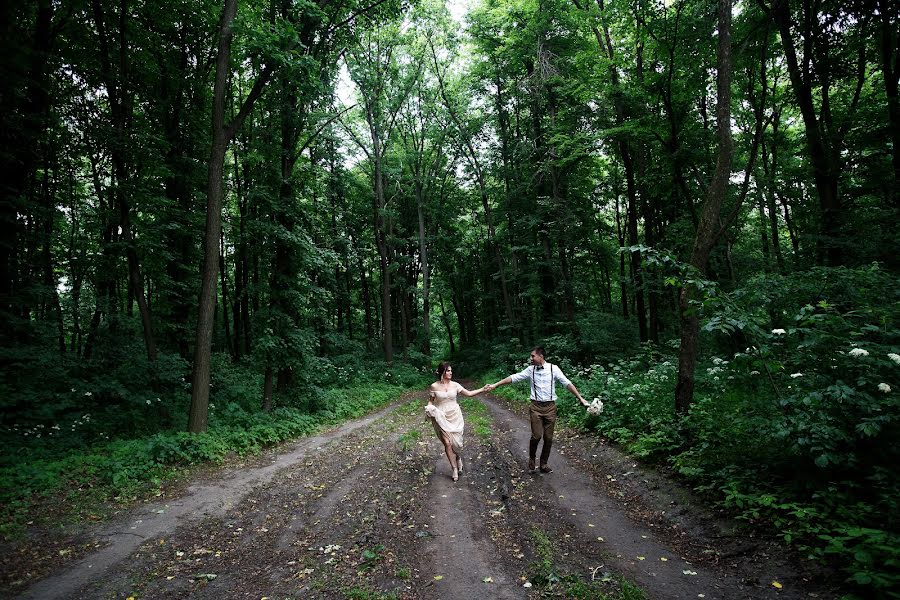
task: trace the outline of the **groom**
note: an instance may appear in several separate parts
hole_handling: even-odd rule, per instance
[[[540,472],[549,473],[553,470],[547,464],[551,449],[557,413],[555,398],[555,382],[558,381],[577,397],[583,406],[587,407],[588,403],[570,381],[557,366],[546,361],[544,348],[539,346],[530,351],[531,365],[520,372],[509,376],[494,384],[486,386],[486,391],[491,391],[497,387],[526,380],[531,381],[531,405],[529,409],[531,429],[531,437],[529,447],[529,470],[534,473],[536,452],[539,442],[544,439],[540,458]]]

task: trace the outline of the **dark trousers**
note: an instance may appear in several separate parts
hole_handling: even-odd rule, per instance
[[[529,458],[534,461],[539,442],[543,438],[543,444],[540,459],[540,466],[546,465],[550,454],[557,415],[557,410],[555,402],[542,402],[532,401],[529,411],[532,436],[529,445]]]

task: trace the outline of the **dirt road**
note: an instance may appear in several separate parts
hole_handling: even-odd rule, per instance
[[[215,479],[196,483],[179,499],[141,507],[122,520],[93,533],[93,551],[25,589],[6,589],[25,598],[270,598],[398,598],[435,599],[568,597],[591,598],[712,599],[832,597],[825,591],[813,588],[790,565],[777,559],[772,546],[732,531],[692,503],[686,493],[598,440],[558,428],[551,475],[530,474],[524,469],[529,432],[522,407],[483,397],[468,408],[464,474],[456,484],[449,479],[449,467],[424,416],[421,399],[405,399],[387,409],[321,435],[285,446],[256,464],[220,473]]]

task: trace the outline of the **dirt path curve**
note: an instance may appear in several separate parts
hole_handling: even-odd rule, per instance
[[[21,597],[48,600],[73,597],[83,586],[127,558],[144,542],[164,535],[184,524],[192,523],[201,517],[223,515],[236,506],[249,491],[272,480],[277,473],[312,453],[321,452],[326,444],[335,442],[356,431],[368,426],[389,412],[390,407],[358,420],[346,423],[329,432],[301,440],[281,454],[275,455],[269,465],[252,469],[241,469],[225,473],[220,480],[188,487],[187,496],[170,503],[145,505],[126,518],[97,533],[97,537],[104,541],[104,547],[72,565],[64,571],[44,579],[27,590]]]
[[[559,514],[577,533],[584,548],[593,548],[605,568],[621,573],[644,589],[651,598],[674,599],[700,598],[730,600],[741,598],[804,598],[810,593],[801,579],[785,561],[774,561],[765,556],[750,555],[728,565],[703,564],[704,557],[717,557],[729,553],[727,548],[716,549],[712,540],[704,537],[710,528],[709,523],[699,524],[710,515],[698,508],[695,522],[665,517],[664,511],[653,514],[643,522],[635,516],[645,516],[654,504],[673,508],[673,496],[642,480],[643,485],[631,486],[629,498],[618,486],[611,488],[605,482],[630,474],[619,470],[624,464],[633,474],[637,466],[619,453],[606,448],[604,457],[597,456],[597,438],[581,440],[562,429],[551,459],[553,473],[528,475],[530,493],[554,500]],[[517,463],[523,466],[527,461],[527,448],[530,432],[526,417],[515,414],[495,399],[485,398],[494,421],[496,435]],[[594,473],[585,467],[585,462],[591,462],[600,472]],[[700,555],[690,556],[692,547],[702,547]],[[581,455],[582,459],[576,463],[565,456]],[[602,460],[616,453],[615,462]],[[672,529],[676,530],[677,543],[673,544]],[[742,542],[731,535],[730,542]],[[813,592],[814,597],[825,597],[820,593]],[[771,582],[778,582],[782,587],[774,587]]]
[[[219,478],[192,486],[181,500],[146,506],[97,534],[105,546],[25,590],[22,598],[135,598],[286,599],[312,598],[425,599],[571,597],[621,599],[683,599],[806,598],[809,590],[786,566],[763,556],[768,547],[753,543],[734,553],[735,544],[715,545],[709,540],[722,534],[687,503],[687,509],[672,505],[673,491],[650,475],[635,477],[628,458],[593,439],[560,429],[550,475],[529,475],[524,469],[528,430],[522,407],[492,398],[466,405],[466,469],[458,482],[451,482],[449,466],[423,413],[423,394],[412,394],[380,412],[265,455],[270,464],[227,471]],[[770,585],[773,580],[785,585],[780,592]]]

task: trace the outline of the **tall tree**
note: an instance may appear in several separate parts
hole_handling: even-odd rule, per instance
[[[716,84],[717,153],[716,168],[709,187],[694,240],[690,263],[701,277],[705,275],[709,255],[718,233],[721,208],[728,194],[734,150],[731,128],[732,72],[732,51],[731,36],[732,0],[718,0],[718,31],[716,69]],[[679,293],[681,337],[679,356],[678,378],[675,391],[675,408],[678,413],[687,413],[693,400],[695,367],[698,353],[699,317],[695,303],[697,292],[693,285],[685,283]]]
[[[402,65],[397,56],[404,38],[400,31],[400,24],[395,22],[382,25],[372,22],[370,30],[363,33],[359,44],[347,53],[347,66],[361,98],[361,106],[368,139],[367,144],[348,126],[346,130],[371,163],[373,232],[379,256],[381,283],[381,308],[383,349],[386,362],[390,365],[393,360],[392,257],[392,250],[389,239],[390,222],[387,214],[387,197],[385,189],[385,157],[391,145],[393,131],[400,111],[421,73],[421,64]]]
[[[227,81],[230,70],[231,46],[234,34],[233,26],[237,8],[237,0],[225,0],[219,25],[212,115],[212,139],[208,169],[206,222],[198,322],[192,374],[192,394],[188,425],[188,431],[198,433],[207,429],[210,375],[210,355],[213,330],[219,258],[219,241],[224,190],[224,164],[227,147],[253,107],[273,73],[273,69],[267,65],[259,74],[235,117],[227,123],[225,119]]]

